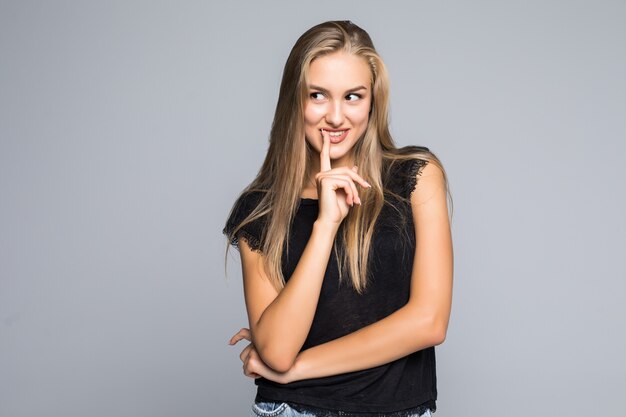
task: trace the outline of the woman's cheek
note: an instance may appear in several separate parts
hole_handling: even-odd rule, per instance
[[[323,118],[325,114],[325,110],[323,106],[310,106],[305,113],[305,118],[308,124],[316,126],[320,123]]]
[[[318,109],[307,109],[305,116],[305,125],[306,137],[309,142],[313,147],[319,151],[321,150],[322,143],[323,139],[319,130],[321,126],[321,122],[324,116],[324,112]]]
[[[369,115],[369,105],[364,105],[357,107],[353,108],[346,112],[346,114],[354,124],[358,124],[367,123]]]
[[[314,149],[318,152],[321,152],[321,148],[323,144],[323,140],[319,131],[315,126],[306,126],[305,131],[305,139],[311,146]]]

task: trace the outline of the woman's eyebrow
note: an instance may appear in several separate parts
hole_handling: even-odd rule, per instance
[[[309,85],[309,89],[314,90],[318,90],[326,93],[330,92],[328,90],[322,87],[314,85]],[[346,93],[356,91],[363,89],[367,89],[367,87],[360,85],[346,90]]]

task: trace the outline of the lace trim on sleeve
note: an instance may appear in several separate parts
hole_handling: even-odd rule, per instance
[[[237,235],[230,238],[230,244],[240,251],[239,242],[242,239],[244,239],[253,252],[262,253],[262,245],[259,239],[243,229],[240,229],[237,233]],[[232,225],[228,225],[231,227],[229,229],[225,228],[222,232],[228,236],[230,236],[229,230],[233,229]]]
[[[255,252],[262,253],[265,218],[259,218],[247,223],[237,230],[236,229],[241,223],[253,210],[258,204],[262,196],[260,193],[245,193],[239,197],[230,213],[222,232],[227,238],[230,244],[240,251],[240,240],[244,239],[250,248]]]
[[[422,171],[424,167],[428,164],[428,161],[419,159],[411,159],[407,170],[407,174],[408,178],[405,184],[404,189],[404,195],[409,198],[415,189],[417,184],[418,176],[421,176]]]

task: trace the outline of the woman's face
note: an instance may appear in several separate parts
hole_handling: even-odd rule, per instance
[[[317,152],[321,152],[323,142],[322,129],[330,131],[330,155],[332,167],[347,166],[351,163],[353,147],[365,132],[368,122],[371,103],[371,70],[365,59],[358,56],[339,51],[317,58],[310,64],[308,80],[308,94],[306,98],[304,111],[305,131],[306,140]]]

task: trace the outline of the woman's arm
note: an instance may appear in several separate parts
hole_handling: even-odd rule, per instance
[[[315,221],[311,235],[292,275],[279,293],[272,285],[263,268],[263,255],[251,250],[246,242],[241,245],[242,272],[244,284],[244,294],[253,345],[263,361],[273,369],[280,372],[290,369],[309,332],[315,313],[323,280],[336,234],[341,222],[354,202],[361,203],[354,183],[358,182],[365,187],[370,185],[355,171],[345,167],[331,168],[330,153],[330,140],[327,132],[323,132],[323,146],[320,155],[320,171],[316,176],[320,201],[318,219]]]
[[[262,376],[283,383],[304,379],[333,375],[370,368],[390,362],[422,349],[442,343],[446,334],[451,310],[453,271],[453,253],[443,173],[436,165],[429,163],[423,169],[416,187],[411,196],[411,203],[416,235],[416,248],[412,273],[410,299],[406,305],[385,318],[350,334],[326,343],[308,349],[299,353],[293,366],[287,372],[277,373],[268,370],[256,357],[253,344],[246,348],[242,354],[246,374],[250,376]]]
[[[303,351],[298,356],[290,373],[290,380],[295,380],[327,376],[370,368],[390,362],[422,349],[442,343],[445,339],[451,310],[453,274],[453,252],[444,178],[441,169],[430,162],[423,169],[416,187],[411,196],[412,213],[415,227],[416,247],[412,273],[410,299],[406,305],[385,318],[348,335]]]
[[[313,227],[313,231],[295,270],[282,290],[278,292],[271,283],[263,268],[263,255],[251,250],[245,240],[240,240],[242,271],[244,286],[244,294],[252,340],[257,351],[266,364],[277,371],[284,371],[290,368],[308,333],[314,316],[326,268],[336,231],[331,227],[323,223],[316,223]]]

